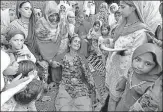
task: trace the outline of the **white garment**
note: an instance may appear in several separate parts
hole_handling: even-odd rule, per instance
[[[25,44],[24,43],[22,50],[26,50],[30,53],[30,57],[26,56],[28,55],[20,56],[17,58],[17,62],[19,62],[23,60],[30,60],[34,62],[35,63],[36,62],[36,58],[35,57],[29,50]]]
[[[7,68],[10,63],[10,58],[8,54],[1,50],[1,91],[3,89],[5,84],[4,83],[3,71]]]
[[[95,2],[93,0],[91,1],[84,1],[84,4],[83,9],[85,10],[85,14],[89,16],[90,14],[94,15],[95,13]],[[89,3],[90,2],[92,3]]]
[[[162,24],[162,20],[161,16],[159,12],[159,7],[160,1],[140,1],[138,2],[134,1],[134,5],[135,5],[138,12],[139,12],[139,16],[142,22],[148,25],[149,27],[149,29],[150,27],[153,33],[154,33],[156,29],[159,24]]]

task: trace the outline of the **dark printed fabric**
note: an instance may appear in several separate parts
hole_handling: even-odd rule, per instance
[[[78,56],[74,57],[73,61],[68,60],[65,55],[63,61],[63,65],[62,78],[61,85],[64,85],[66,90],[72,98],[76,98],[84,96],[88,96],[89,95],[89,91],[87,85],[83,82],[82,77],[83,73],[82,72],[83,70],[84,74],[87,75],[87,71],[86,70],[85,65],[81,58]],[[89,77],[87,76],[86,77],[86,80],[89,84]]]
[[[97,94],[102,98],[100,98],[102,101],[103,103],[105,100],[105,96],[108,97],[104,94],[108,93],[106,91],[105,82],[105,78],[106,72],[105,67],[103,63],[103,62],[100,57],[95,54],[91,54],[88,58],[87,57],[88,63],[90,70],[91,73],[95,84],[95,88],[96,88],[98,93]]]
[[[155,84],[148,89],[147,92],[142,95],[143,96],[139,98],[136,102],[136,103],[133,104],[133,106],[131,106],[129,111],[140,111],[144,112],[149,111],[162,111],[162,88],[161,90],[162,86],[162,76],[156,80]]]
[[[35,104],[36,106],[37,111],[56,111],[55,104],[55,100],[58,93],[58,88],[55,84],[51,83],[52,84],[49,84],[47,88],[41,96],[36,102]]]

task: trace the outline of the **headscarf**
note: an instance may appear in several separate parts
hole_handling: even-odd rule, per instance
[[[117,11],[119,7],[117,3],[112,3],[109,8],[110,13],[111,13],[110,8],[113,6],[115,6],[115,11]]]
[[[151,77],[155,79],[156,78],[158,78],[157,74],[159,74],[162,70],[162,49],[156,45],[151,43],[147,43],[145,44],[140,46],[136,49],[135,50],[132,57],[132,60],[136,58],[136,57],[146,53],[153,53],[155,55],[156,59],[156,65],[148,74],[144,74],[143,77],[141,73],[141,76],[137,75],[137,77],[141,77],[145,79],[143,80],[151,80]]]
[[[83,3],[84,6],[83,7],[85,11],[85,14],[89,16],[91,14],[95,14],[95,2],[93,1],[84,1],[84,5]]]
[[[115,23],[116,22],[115,18],[114,13],[111,12],[110,8],[113,6],[115,6],[115,11],[117,11],[119,7],[117,3],[112,3],[109,8],[109,14],[110,12],[109,19],[109,25],[111,25]]]
[[[34,54],[35,54],[36,42],[36,40],[34,36],[34,31],[35,25],[36,21],[35,23],[34,9],[32,4],[29,0],[26,0],[22,1],[17,1],[16,8],[16,14],[18,19],[20,19],[21,18],[19,13],[19,9],[20,5],[21,4],[25,2],[29,2],[31,5],[32,9],[32,13],[30,18],[29,19],[28,33],[27,40],[26,39],[25,43],[28,47],[30,51]]]
[[[60,2],[57,7],[59,10],[61,5],[62,7],[62,5],[65,6],[66,10],[64,11],[66,11],[70,10],[70,6],[63,1],[60,1]]]
[[[18,34],[23,35],[25,40],[25,35],[24,32],[18,29],[12,29],[10,30],[8,31],[10,32],[7,32],[6,40],[8,41],[13,37]]]
[[[121,34],[123,36],[129,34],[141,29],[146,29],[148,33],[149,32],[153,32],[152,33],[154,32],[151,27],[150,28],[148,23],[151,23],[149,22],[149,18],[151,19],[150,21],[152,22],[154,18],[155,17],[151,15],[154,15],[158,12],[153,12],[153,10],[149,9],[155,5],[152,1],[122,1],[129,5],[136,7],[136,9],[137,15],[140,21],[138,24],[135,24],[129,27],[124,27],[126,23],[126,18],[122,18],[121,22],[117,28],[116,27],[114,41],[116,41]]]
[[[1,50],[1,92],[2,90],[3,89],[5,85],[4,81],[3,72],[8,66],[10,63],[10,58],[8,54]]]
[[[58,38],[58,36],[60,32],[59,20],[54,24],[53,24],[50,22],[48,17],[53,14],[58,14],[59,17],[59,11],[57,7],[57,5],[55,1],[46,1],[43,7],[43,17],[38,20],[35,30],[36,30],[36,33],[39,29],[39,33],[43,31],[41,30],[46,30],[48,34],[47,36],[37,36],[38,39],[44,41],[52,41],[53,39],[53,42],[56,42]]]
[[[8,8],[4,10],[1,10],[1,25],[3,25],[7,27],[9,26],[10,20],[9,12],[10,8]]]
[[[66,18],[67,20],[68,16],[75,17],[75,14],[73,11],[68,11],[66,14]],[[74,23],[72,24],[75,24],[75,18],[74,19]]]
[[[109,17],[109,13],[108,4],[104,2],[100,5],[99,9],[103,9],[105,11],[101,12],[101,11],[96,14],[96,19],[95,17],[96,20],[94,21],[98,20],[102,21],[103,25],[104,23],[107,24],[108,24]]]
[[[58,13],[59,13],[59,9],[57,7],[57,3],[54,1],[46,1],[43,7],[43,16],[48,23],[51,27],[56,27],[56,25],[52,25],[48,18],[51,14]]]

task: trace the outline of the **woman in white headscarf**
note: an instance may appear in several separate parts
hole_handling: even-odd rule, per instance
[[[98,20],[102,21],[103,24],[109,24],[109,15],[108,4],[105,2],[101,3],[101,5],[99,7],[99,12],[96,14],[95,15],[93,19],[94,19],[93,22],[94,24],[94,21]]]
[[[3,35],[1,35],[1,43],[5,44],[9,44],[8,43],[5,38],[5,35],[4,37],[6,30],[7,32],[7,29],[10,23],[15,19],[16,19],[16,14],[14,10],[9,8],[2,10],[1,11],[1,34],[4,34]]]
[[[60,2],[57,7],[59,9],[59,13],[61,21],[64,22],[66,21],[66,15],[67,11],[71,8],[70,7],[65,1],[60,1]]]
[[[109,110],[114,111],[115,109],[116,103],[119,99],[122,93],[116,91],[116,86],[117,82],[121,79],[121,76],[126,76],[127,72],[131,65],[131,58],[134,50],[139,46],[143,44],[148,42],[147,32],[151,32],[153,31],[149,28],[153,28],[153,26],[149,27],[148,23],[154,19],[155,18],[151,18],[151,16],[154,17],[150,14],[156,14],[151,12],[154,10],[149,8],[156,6],[154,5],[156,4],[152,4],[152,1],[121,1],[120,4],[120,11],[122,15],[122,19],[123,19],[117,28],[116,28],[114,37],[114,44],[113,49],[108,49],[106,50],[113,51],[114,51],[111,56],[111,57],[107,59],[106,66],[106,85],[108,86],[110,93]],[[151,19],[149,22],[149,18]]]
[[[119,7],[117,3],[112,3],[109,8],[109,24],[110,26],[114,24],[116,22],[114,14],[118,9]]]
[[[6,29],[13,20],[16,19],[16,12],[12,9],[8,8],[4,10],[1,10],[1,33],[5,32]]]
[[[90,1],[84,1],[84,4],[83,9],[85,12],[85,14],[89,16],[90,14],[93,15],[95,14],[95,2],[92,0]]]
[[[66,15],[67,23],[67,28],[69,29],[67,29],[70,36],[72,37],[74,33],[75,23],[75,13],[72,11],[68,11]]]

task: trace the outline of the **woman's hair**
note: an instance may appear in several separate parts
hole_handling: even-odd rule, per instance
[[[7,32],[6,40],[8,41],[13,37],[18,34],[22,35],[24,38],[25,40],[25,36],[24,32],[20,31],[22,30],[16,29],[10,29],[8,33]]]
[[[29,3],[31,3],[27,0],[25,1],[21,3],[20,2],[19,8],[22,8],[23,5],[28,2]],[[19,17],[21,17],[21,14],[19,12]]]
[[[41,93],[43,89],[43,83],[39,80],[33,79],[32,82],[29,83],[25,89],[25,90],[22,91],[14,95],[14,98],[17,103],[25,105],[30,103],[35,100],[36,100],[40,92]]]
[[[156,55],[153,53],[151,53],[153,58],[153,60],[157,66],[158,63],[157,62]]]
[[[94,26],[96,26],[98,23],[100,27],[100,21],[95,21],[93,25]]]
[[[79,34],[74,34],[71,38],[69,34],[69,41],[68,45],[69,49],[68,51],[70,51],[70,46],[69,46],[76,37],[80,38],[80,40],[82,39],[77,35]],[[81,42],[80,43],[80,47],[79,50],[81,47]]]
[[[22,74],[22,77],[27,77],[29,72],[33,71],[31,70],[35,70],[39,71],[35,63],[29,60],[24,60],[19,62],[18,61],[19,66],[18,70],[17,75]]]

